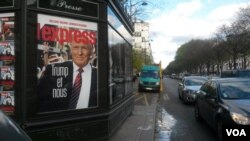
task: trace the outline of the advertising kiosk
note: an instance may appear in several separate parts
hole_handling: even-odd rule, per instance
[[[132,62],[132,25],[124,13],[118,1],[108,0],[1,0],[0,5],[0,109],[6,113],[30,136],[33,141],[42,141],[46,140],[50,141],[89,140],[107,140],[120,126],[132,111],[134,106],[133,101]]]

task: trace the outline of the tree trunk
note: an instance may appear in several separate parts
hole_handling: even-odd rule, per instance
[[[246,69],[247,65],[246,64],[246,55],[244,53],[243,58],[243,69]]]
[[[219,75],[220,71],[220,65],[221,64],[217,63],[217,68],[216,75]]]
[[[210,63],[208,63],[206,64],[207,70],[207,75],[211,74],[210,73]]]
[[[235,53],[233,56],[233,68],[236,69],[237,69],[237,61],[236,63],[237,55]]]

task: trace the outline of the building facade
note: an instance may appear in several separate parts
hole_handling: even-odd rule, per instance
[[[152,39],[151,41],[149,34],[150,34],[150,28],[149,23],[141,21],[142,22],[135,22],[134,25],[133,43],[133,48],[136,50],[141,52],[142,54],[142,56],[146,57],[151,60],[153,60],[151,44]]]
[[[0,110],[5,112],[35,141],[54,140],[52,141],[73,140],[82,140],[86,141],[91,140],[108,140],[130,114],[134,106],[133,84],[132,79],[132,39],[133,27],[131,23],[128,19],[118,1],[108,0],[16,0],[1,0],[0,5],[0,80]],[[87,65],[83,67],[83,71],[78,72],[77,66],[82,63],[75,61],[74,53],[83,51],[88,57]],[[76,98],[75,84],[78,88],[85,87],[79,92],[80,96]],[[78,99],[77,104],[71,101]],[[75,104],[73,107],[71,103]]]

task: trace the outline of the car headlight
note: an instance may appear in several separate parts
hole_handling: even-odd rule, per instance
[[[160,83],[161,82],[156,82],[156,85],[159,85]]]
[[[239,124],[244,125],[248,125],[249,123],[248,119],[249,121],[248,117],[245,116],[241,114],[232,112],[230,114],[233,120],[234,121]]]

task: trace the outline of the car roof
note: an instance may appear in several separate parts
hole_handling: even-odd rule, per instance
[[[212,78],[211,81],[214,81],[220,83],[229,82],[233,82],[246,81],[250,81],[250,79],[248,78],[244,78],[237,77],[233,78]]]
[[[183,78],[187,79],[198,78],[206,78],[207,79],[209,77],[205,76],[186,76]]]
[[[16,122],[9,117],[4,112],[0,110],[0,137],[1,141],[11,141],[15,140],[22,141],[31,141],[31,139],[19,126]]]
[[[144,70],[155,70],[159,71],[160,69],[160,67],[155,65],[144,65],[141,70],[143,71]]]
[[[225,70],[221,72],[230,72],[243,71],[250,71],[250,69],[238,69],[234,70]]]

